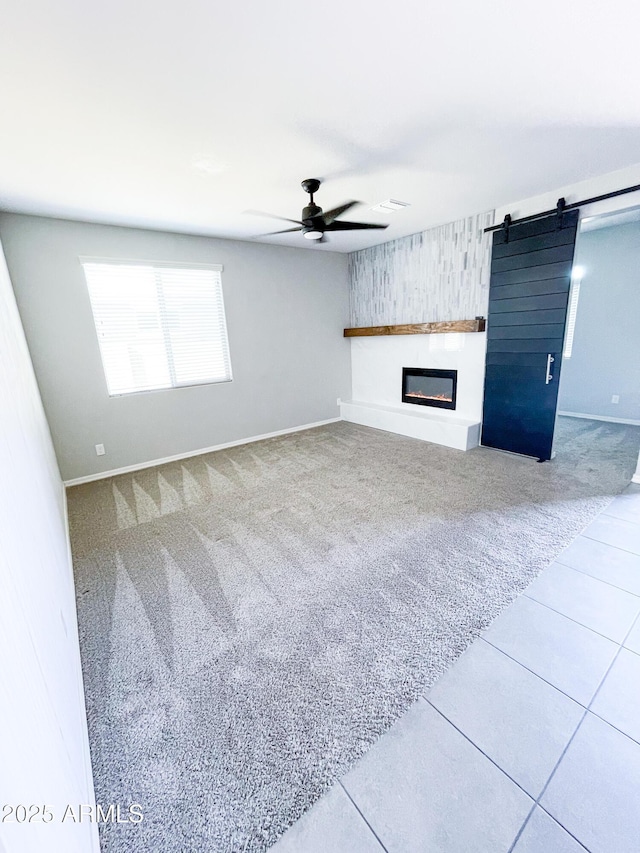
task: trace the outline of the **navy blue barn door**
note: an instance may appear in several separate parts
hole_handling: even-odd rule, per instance
[[[531,456],[543,461],[551,458],[566,315],[579,213],[573,210],[494,231],[493,236],[482,435],[481,442],[485,446]]]

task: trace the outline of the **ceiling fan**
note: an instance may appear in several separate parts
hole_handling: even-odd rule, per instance
[[[301,182],[302,189],[309,194],[310,198],[309,204],[303,208],[300,220],[295,220],[256,211],[247,211],[253,214],[263,216],[267,216],[296,224],[296,227],[281,230],[257,236],[266,236],[301,231],[306,239],[313,240],[317,242],[326,242],[325,232],[373,229],[385,229],[389,225],[362,223],[339,220],[340,216],[360,202],[354,201],[347,202],[326,212],[314,202],[314,195],[318,190],[321,183],[320,179],[306,179]]]

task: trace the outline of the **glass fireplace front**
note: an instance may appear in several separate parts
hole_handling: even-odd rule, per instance
[[[402,402],[451,409],[456,409],[457,370],[447,370],[412,368],[405,368],[403,369],[402,384]]]

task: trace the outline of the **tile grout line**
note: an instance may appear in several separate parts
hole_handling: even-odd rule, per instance
[[[588,853],[592,853],[591,849],[589,848],[582,842],[571,832],[555,817],[542,805],[540,803],[536,803],[536,807],[540,808],[546,815],[574,840],[582,849]]]
[[[564,691],[556,685],[552,683],[506,652],[483,637],[479,637],[476,641],[481,640],[537,678],[583,709],[604,722],[609,726],[631,740],[635,743],[640,743],[632,737],[596,712],[590,709],[606,677],[622,651],[626,651],[640,658],[640,654],[619,643],[619,648],[611,662],[588,705],[585,705]],[[633,629],[640,620],[640,613],[625,638],[626,640]]]
[[[611,545],[611,543],[596,538],[592,536],[589,536],[584,532],[578,535],[580,535],[592,541],[598,542],[600,544],[609,545],[618,549],[618,550],[633,554],[636,556],[640,556],[640,554],[636,551],[629,550],[628,548],[623,548],[618,545]],[[639,528],[640,528],[640,525],[636,524],[633,522],[625,522]],[[619,521],[625,521],[613,516],[608,516],[608,518],[615,518]],[[599,517],[597,515],[594,521]]]
[[[532,802],[531,808],[516,835],[507,853],[512,853],[514,847],[520,837],[545,791],[551,779],[551,775],[537,797],[532,797],[522,786],[488,755],[466,734],[429,700],[422,696],[420,697],[428,704],[447,722],[507,778],[521,790]],[[582,716],[556,764],[551,774],[552,776],[576,734],[588,712],[584,706],[580,706],[583,712]],[[554,817],[547,812],[550,818],[555,822],[586,850],[589,850]]]
[[[505,652],[482,637],[478,638],[482,640],[509,659],[557,691],[580,707],[583,712],[579,722],[557,761],[550,775],[537,798],[534,798],[527,792],[508,774],[491,759],[465,734],[428,700],[425,700],[437,711],[477,749],[495,765],[508,778],[524,791],[527,796],[534,800],[531,810],[519,830],[507,853],[511,853],[529,821],[537,806],[544,810],[546,814],[576,841],[587,853],[591,853],[564,825],[546,810],[539,802],[547,788],[560,762],[587,715],[588,707],[579,702]],[[604,681],[619,652],[619,649],[600,682]],[[595,692],[599,690],[600,684]],[[595,698],[595,694],[590,701]]]
[[[424,696],[418,697],[428,704],[432,708],[450,725],[469,743],[507,778],[514,784],[531,800],[535,802],[535,798],[528,792],[524,789],[522,785],[511,776],[501,767],[486,753],[466,734],[454,723],[432,702]]]
[[[554,684],[502,649],[483,637],[478,638],[510,660],[515,663],[547,685],[551,687],[563,696],[567,698],[585,710],[587,706]]]
[[[569,740],[561,754],[535,803],[573,838],[587,850],[589,849],[584,845],[553,815],[540,803],[570,746],[577,734],[580,730],[588,714],[596,715],[591,713],[590,708],[619,656],[625,642],[640,618],[639,614],[629,629],[612,660],[599,683],[589,703],[586,707],[583,715],[573,734]],[[602,720],[605,724],[610,725],[606,720]],[[633,739],[629,738],[634,743]]]
[[[548,812],[540,803],[540,801],[546,792],[552,779],[575,737],[580,729],[588,713],[588,709],[584,707],[584,711],[580,720],[574,731],[561,753],[540,793],[536,800],[535,804],[541,808],[573,838],[577,841],[579,841],[560,821]],[[582,842],[579,842],[583,848]]]
[[[625,521],[632,524],[640,525],[640,521],[637,521],[608,512],[606,509],[601,512],[601,514],[606,515],[610,518],[614,518],[621,521]]]
[[[640,614],[638,614],[621,642],[617,651],[611,663],[600,682],[587,707],[587,711],[591,712],[591,708],[601,689],[606,679],[618,658],[622,650],[625,649],[624,643],[626,642],[636,626],[640,621]]]
[[[580,530],[571,540],[564,550],[572,544],[581,536],[585,536],[585,531],[610,507],[616,498],[623,494],[624,490],[608,497],[610,498],[604,508],[598,511],[594,517],[583,526]],[[597,541],[599,540],[594,540],[590,537],[586,537],[591,539],[591,541]],[[604,545],[609,543],[600,543]]]
[[[588,705],[586,706],[535,672],[525,665],[482,637],[480,637],[476,640],[482,640],[507,658],[555,690],[563,696],[576,704],[581,708],[589,711],[590,714],[597,717],[609,726],[640,745],[640,742],[619,728],[596,712],[592,710],[591,706],[595,700],[597,694],[603,682],[600,683]],[[610,666],[605,673],[604,679],[622,651],[628,652],[640,658],[639,654],[621,644],[613,659]],[[637,622],[640,622],[640,613],[629,632],[633,630]]]
[[[554,563],[573,570],[587,577],[605,584],[621,591],[640,598],[640,592],[636,593],[622,587],[612,582],[591,574],[581,569],[563,562],[561,561],[562,553],[546,568],[550,568]],[[533,580],[532,584],[536,580],[543,574],[545,570]],[[622,549],[615,549],[623,552],[621,553],[629,553],[631,552],[622,551]],[[589,540],[593,542],[597,540]],[[640,561],[640,556],[637,557]]]
[[[595,717],[604,723],[609,727],[613,729],[634,743],[640,746],[640,742],[624,731],[616,726],[596,712],[595,712],[589,708],[586,709],[591,716]]]
[[[573,839],[582,849],[588,853],[592,853],[591,848],[589,848],[570,831],[555,817],[542,805],[538,801],[535,806],[545,813],[548,817]]]
[[[377,841],[384,853],[388,853],[387,849],[355,801],[351,796],[340,778],[337,782],[357,812],[360,817]]]
[[[507,852],[508,853],[512,853],[519,840],[523,833],[526,827],[529,823],[535,811],[536,803],[534,802],[527,816],[516,834],[514,839]]]
[[[484,637],[481,637],[482,640],[504,655],[508,658],[521,666],[529,672],[574,702],[582,708],[586,710],[588,706],[578,700],[539,674],[492,642]]]
[[[538,600],[529,595],[524,591],[521,596],[540,605],[578,625],[607,640],[617,645],[626,640],[626,634],[623,641],[619,641],[608,636],[594,629],[558,610],[550,605]],[[638,610],[633,619],[633,625],[640,611],[640,596],[635,596],[639,599],[638,604]]]

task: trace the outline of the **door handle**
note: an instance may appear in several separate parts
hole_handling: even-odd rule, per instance
[[[555,360],[555,356],[551,354],[548,354],[547,357],[546,369],[545,382],[547,385],[551,382],[553,378],[553,374],[551,372],[551,366]]]

